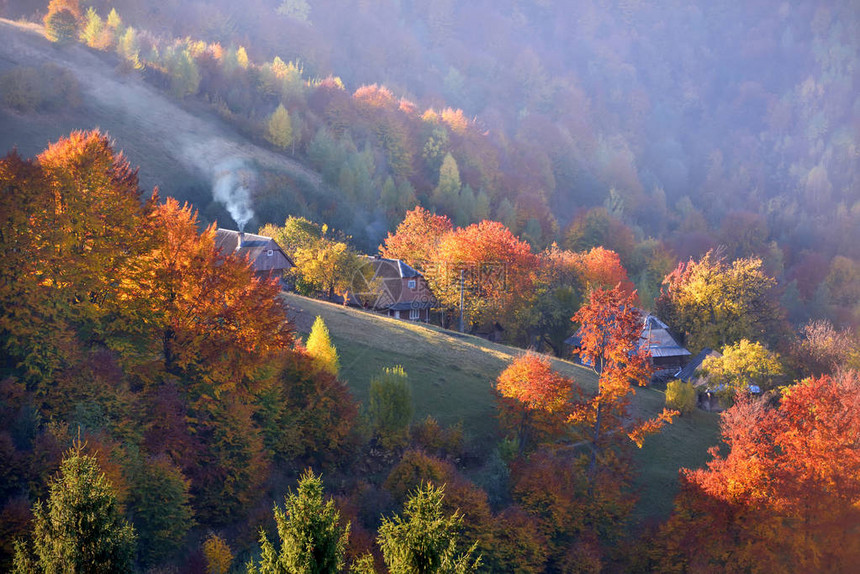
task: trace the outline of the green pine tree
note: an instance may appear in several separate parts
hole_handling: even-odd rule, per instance
[[[82,444],[78,443],[64,458],[58,475],[49,483],[49,498],[46,505],[38,501],[34,507],[34,528],[32,544],[33,555],[23,544],[16,545],[15,572],[17,574],[40,572],[47,574],[109,573],[130,572],[132,568],[136,536],[133,528],[122,516],[113,487],[101,471],[96,458],[82,453]]]
[[[321,316],[317,316],[307,341],[306,346],[308,353],[313,359],[316,366],[321,370],[330,373],[337,378],[339,371],[339,361],[336,348],[331,341],[330,335],[328,329]]]
[[[308,469],[300,478],[297,493],[288,493],[283,511],[276,504],[274,515],[281,546],[277,550],[262,531],[261,536],[261,558],[259,564],[250,563],[246,566],[248,574],[322,574],[343,571],[344,559],[350,524],[342,524],[339,511],[332,500],[324,501],[322,479]]]
[[[442,514],[444,487],[436,488],[429,484],[418,489],[406,502],[404,510],[405,519],[397,516],[390,520],[385,517],[379,529],[378,541],[383,553],[384,560],[391,574],[463,574],[477,571],[481,561],[480,557],[472,558],[477,546],[476,542],[464,552],[460,552],[459,532],[462,526],[462,516],[458,511],[447,517]]]

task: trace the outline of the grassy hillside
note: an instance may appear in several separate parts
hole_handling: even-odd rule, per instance
[[[498,441],[492,385],[496,377],[521,350],[489,342],[477,337],[449,332],[442,329],[389,318],[292,294],[284,294],[300,333],[307,334],[316,315],[322,316],[329,328],[341,360],[341,374],[359,401],[367,400],[370,379],[385,366],[403,365],[412,383],[416,420],[431,414],[446,426],[461,421],[465,430],[473,440],[489,449]],[[651,437],[635,455],[640,471],[639,483],[642,489],[639,513],[645,516],[665,515],[669,512],[677,484],[677,470],[683,467],[700,468],[707,459],[707,449],[718,442],[717,416],[697,411],[691,416],[679,419],[658,436]],[[592,371],[574,363],[555,359],[554,366],[558,371],[574,379],[587,391],[596,391],[597,377]],[[637,389],[634,405],[637,416],[648,416],[663,408],[665,394],[653,389]]]

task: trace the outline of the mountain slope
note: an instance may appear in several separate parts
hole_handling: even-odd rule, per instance
[[[0,73],[18,66],[36,67],[46,63],[53,63],[73,73],[80,86],[82,103],[78,109],[49,114],[16,114],[0,107],[0,149],[7,150],[16,147],[23,156],[31,156],[40,152],[46,145],[76,129],[88,130],[98,128],[109,133],[133,165],[140,167],[142,188],[149,189],[157,185],[162,193],[193,202],[207,221],[216,218],[226,219],[223,210],[214,205],[210,189],[234,179],[254,179],[260,170],[284,174],[317,189],[322,185],[320,175],[299,163],[259,146],[234,131],[216,116],[199,105],[184,106],[145,83],[138,74],[122,74],[117,69],[117,61],[113,55],[96,53],[79,44],[56,45],[45,39],[39,26],[0,19]],[[243,199],[233,190],[228,190],[237,202]]]
[[[394,319],[293,294],[283,294],[292,318],[301,333],[308,334],[315,316],[323,316],[340,356],[341,375],[359,401],[367,401],[371,378],[387,366],[403,365],[412,384],[416,421],[431,415],[447,426],[462,421],[465,432],[475,441],[488,449],[497,440],[496,411],[493,384],[498,375],[521,350],[430,326]],[[697,411],[690,416],[679,418],[661,433],[646,440],[646,445],[634,455],[640,471],[638,482],[642,490],[639,511],[644,516],[668,516],[677,486],[677,470],[682,467],[699,468],[708,460],[707,449],[718,443],[717,415]],[[653,388],[639,388],[633,400],[635,416],[650,417],[664,407],[665,394]],[[591,370],[568,361],[553,359],[553,368],[573,379],[587,392],[597,391],[597,377]]]

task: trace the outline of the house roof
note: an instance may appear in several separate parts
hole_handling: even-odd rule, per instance
[[[642,332],[640,336],[640,345],[647,346],[652,357],[675,357],[692,355],[689,351],[678,344],[674,337],[670,333],[667,325],[654,316],[649,314],[645,318]]]
[[[378,275],[389,277],[399,276],[401,278],[410,278],[423,277],[419,272],[401,260],[371,256],[367,256],[376,269]]]
[[[215,247],[225,254],[236,252],[247,257],[252,262],[256,261],[258,257],[268,251],[268,249],[276,249],[282,253],[291,266],[295,266],[293,262],[286,254],[280,246],[270,237],[248,233],[244,233],[242,239],[241,247],[239,247],[240,235],[239,231],[218,228],[216,232],[215,241]]]
[[[696,372],[701,366],[707,356],[721,356],[721,354],[707,347],[706,347],[691,359],[687,365],[682,368],[680,372],[676,376],[676,378],[683,381],[688,382],[694,378]]]

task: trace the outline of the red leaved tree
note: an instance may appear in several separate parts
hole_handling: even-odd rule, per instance
[[[641,447],[645,436],[657,431],[677,413],[666,409],[657,417],[643,421],[631,418],[630,400],[635,391],[630,384],[648,385],[651,369],[647,356],[647,349],[638,345],[642,328],[642,313],[635,307],[636,293],[625,294],[619,285],[610,290],[596,289],[589,294],[589,302],[574,315],[573,320],[581,325],[579,333],[581,340],[579,353],[585,363],[590,364],[599,376],[599,390],[595,397],[577,406],[569,420],[579,429],[591,450],[589,472],[594,472],[605,449],[626,437]]]
[[[586,292],[595,288],[610,289],[620,285],[622,292],[626,295],[634,297],[634,302],[638,305],[638,295],[635,295],[635,286],[629,279],[626,270],[622,264],[619,255],[614,251],[600,247],[596,247],[578,254],[577,270],[584,285]]]
[[[407,212],[404,219],[398,226],[394,233],[389,233],[380,249],[380,253],[385,257],[390,258],[400,259],[411,265],[422,266],[426,263],[434,260],[437,247],[443,236],[452,231],[453,227],[451,221],[445,216],[435,215],[420,206],[416,206],[413,210]]]
[[[443,236],[435,252],[436,256],[432,265],[426,267],[425,274],[435,295],[441,306],[451,311],[460,308],[460,279],[462,271],[465,293],[465,309],[469,322],[477,324],[498,322],[504,325],[514,319],[516,311],[526,304],[526,295],[532,293],[538,261],[537,257],[531,253],[530,246],[516,237],[510,230],[501,223],[486,220],[464,228],[460,228]]]
[[[574,391],[574,381],[565,377],[554,371],[548,358],[529,352],[516,358],[497,378],[496,387],[499,403],[499,416],[502,427],[515,433],[518,439],[521,453],[531,442],[541,442],[547,439],[556,438],[564,433]]]
[[[680,571],[773,572],[850,572],[860,561],[860,407],[860,373],[845,372],[838,375],[808,379],[784,391],[777,408],[764,401],[743,397],[721,417],[721,430],[728,452],[724,457],[716,447],[710,450],[713,459],[705,469],[683,471],[676,511],[662,531],[662,562]]]

